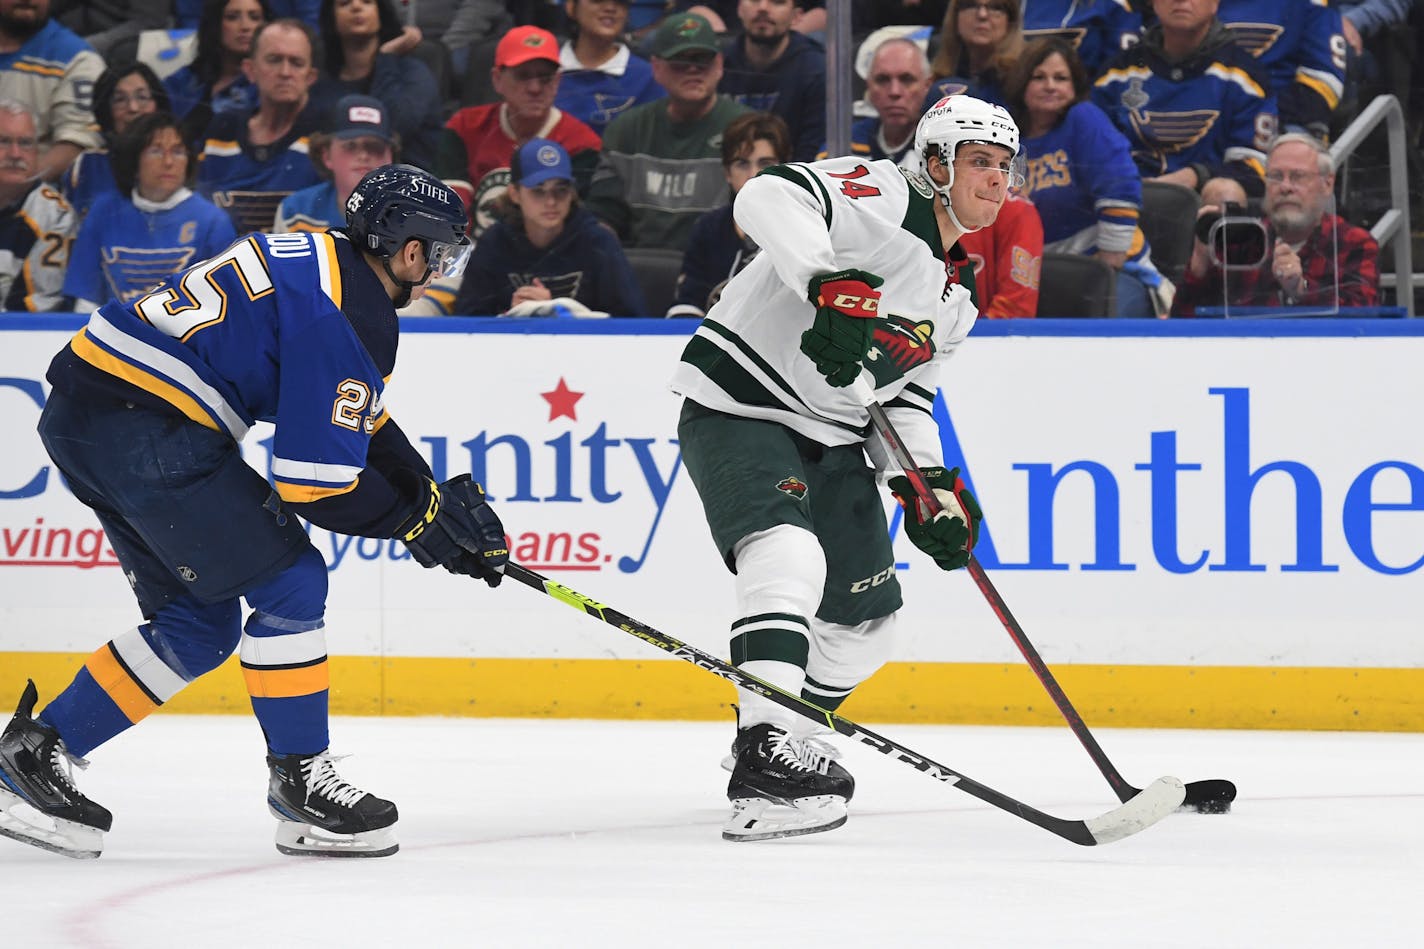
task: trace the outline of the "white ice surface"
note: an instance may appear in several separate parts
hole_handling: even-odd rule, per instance
[[[856,744],[845,752],[859,785],[847,826],[835,832],[779,841],[734,844],[720,840],[728,724],[343,718],[333,722],[334,753],[355,753],[338,766],[354,782],[399,803],[401,853],[381,860],[284,858],[273,849],[261,736],[250,718],[158,716],[97,751],[79,786],[116,815],[102,858],[76,862],[0,839],[0,945],[18,947],[284,947],[288,946],[739,947],[1374,947],[1420,945],[1417,899],[1424,888],[1424,735],[1100,730],[1096,736],[1128,781],[1140,787],[1160,775],[1234,780],[1242,794],[1228,817],[1177,813],[1137,836],[1099,848],[1081,848]],[[1117,801],[1067,728],[974,728],[884,725],[876,730],[1052,815],[1081,819],[1105,812]]]

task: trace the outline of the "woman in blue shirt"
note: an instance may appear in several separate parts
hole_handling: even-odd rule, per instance
[[[168,276],[224,250],[236,237],[227,214],[189,189],[196,156],[183,138],[179,120],[164,111],[140,116],[115,141],[112,157],[116,190],[98,197],[75,238],[63,287],[64,294],[74,298],[76,311],[89,312],[112,297],[128,302],[143,295]]]
[[[1027,47],[1009,76],[1005,89],[1007,105],[1021,129],[1021,150],[1027,166],[1024,192],[1038,209],[1044,228],[1044,251],[1095,255],[1117,270],[1117,316],[1148,317],[1165,314],[1170,305],[1170,289],[1150,260],[1150,248],[1137,224],[1141,205],[1141,180],[1128,142],[1102,110],[1089,101],[1090,85],[1083,66],[1072,46],[1059,38],[1039,40]]]

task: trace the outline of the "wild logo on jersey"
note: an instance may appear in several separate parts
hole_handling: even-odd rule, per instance
[[[912,321],[903,317],[891,315],[876,321],[873,346],[867,355],[867,363],[879,379],[882,370],[893,369],[895,377],[901,376],[918,366],[930,362],[936,351],[933,340],[934,324],[930,321]]]
[[[793,475],[783,479],[775,485],[776,489],[792,497],[798,501],[803,500],[810,489],[805,482]]]

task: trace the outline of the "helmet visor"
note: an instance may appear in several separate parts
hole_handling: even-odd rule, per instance
[[[428,245],[428,265],[433,279],[446,279],[458,277],[462,274],[470,256],[473,245],[468,237],[462,237],[459,243],[431,240]]]

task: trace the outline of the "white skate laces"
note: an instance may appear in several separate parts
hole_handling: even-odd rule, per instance
[[[787,731],[780,731],[771,735],[771,744],[768,757],[781,762],[796,770],[818,773],[825,776],[828,772],[830,764],[840,754],[828,744],[817,739],[805,739],[797,738]]]
[[[352,807],[367,793],[342,779],[335,769],[334,764],[348,755],[332,756],[325,752],[303,761],[308,799],[314,794],[345,807]]]
[[[51,764],[53,772],[76,794],[80,793],[73,779],[73,768],[84,770],[89,767],[89,761],[79,756],[71,754],[64,745],[63,741],[57,741],[51,752]]]

